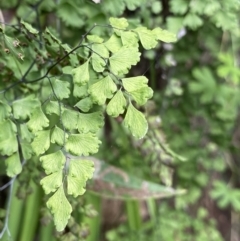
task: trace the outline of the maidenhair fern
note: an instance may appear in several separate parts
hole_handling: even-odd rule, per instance
[[[159,41],[172,42],[176,40],[175,36],[167,31],[159,28],[152,30],[142,27],[129,30],[127,19],[110,18],[110,26],[105,26],[113,30],[108,40],[95,35],[90,35],[91,30],[83,36],[82,40],[78,46],[72,49],[65,45],[47,29],[38,37],[38,31],[29,24],[22,21],[21,30],[28,46],[23,49],[23,57],[19,58],[14,54],[18,52],[17,46],[12,45],[9,49],[10,54],[4,53],[4,64],[14,60],[16,64],[14,76],[10,84],[6,82],[6,88],[1,91],[0,114],[0,154],[6,157],[7,176],[13,177],[21,172],[23,159],[30,161],[32,157],[37,156],[45,172],[45,176],[41,179],[40,183],[48,197],[47,206],[52,213],[57,230],[61,231],[65,228],[72,212],[72,208],[68,198],[70,194],[74,197],[84,194],[87,180],[92,178],[94,170],[94,162],[83,157],[97,153],[101,143],[98,132],[104,125],[104,112],[113,117],[124,116],[123,124],[135,138],[143,138],[148,129],[148,123],[143,113],[138,108],[144,104],[153,96],[153,91],[148,85],[148,79],[143,76],[126,77],[130,69],[140,61],[141,54],[139,50],[140,43],[144,49],[151,49],[156,47]],[[9,35],[1,29],[3,42]],[[129,8],[134,7],[137,2],[131,0],[131,4],[126,2]],[[25,74],[21,73],[21,69],[26,69]],[[39,50],[36,46],[40,40]]]

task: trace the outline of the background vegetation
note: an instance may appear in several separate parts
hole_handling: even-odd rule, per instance
[[[60,75],[61,67],[66,75],[70,69],[65,68],[69,63],[73,66],[79,63],[79,58],[85,58],[87,53],[81,50],[65,59],[54,70],[54,64],[78,45],[82,37],[92,28],[91,34],[107,39],[112,34],[108,24],[110,17],[122,17],[127,18],[131,29],[141,25],[151,29],[158,27],[169,30],[177,35],[177,42],[171,43],[160,42],[154,49],[147,50],[140,45],[142,54],[140,62],[129,71],[128,77],[145,75],[149,80],[149,85],[154,91],[153,97],[140,109],[146,116],[150,126],[146,136],[140,140],[134,139],[122,125],[123,116],[112,118],[105,114],[105,125],[99,135],[102,142],[98,153],[92,158],[101,175],[95,176],[89,184],[85,195],[75,198],[69,198],[74,211],[64,231],[57,232],[52,220],[52,216],[46,206],[47,198],[38,182],[44,177],[44,171],[36,158],[21,163],[22,171],[19,176],[7,177],[5,162],[9,148],[4,152],[3,141],[4,135],[0,135],[1,160],[0,165],[0,184],[1,198],[0,223],[2,240],[102,240],[115,241],[119,240],[208,241],[222,240],[229,241],[240,240],[239,220],[240,202],[240,125],[239,109],[240,97],[239,80],[240,76],[239,65],[239,0],[163,0],[159,1],[135,0],[105,0],[97,4],[89,0],[42,0],[38,1],[18,0],[0,1],[1,15],[1,41],[0,78],[1,100],[15,101],[20,96],[26,96],[39,89],[39,82],[30,84],[22,83],[15,85],[19,80],[29,79],[36,80],[46,73],[56,76]],[[44,79],[41,83],[41,94],[47,98],[49,91]],[[23,115],[24,110],[18,109],[23,103],[16,106],[19,116]],[[34,98],[27,108],[35,109]],[[27,146],[23,155],[31,155]],[[48,44],[44,50],[42,45],[43,39]],[[47,26],[48,33],[43,32]],[[143,187],[147,182],[147,189]]]

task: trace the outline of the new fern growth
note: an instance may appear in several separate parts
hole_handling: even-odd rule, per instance
[[[17,57],[21,50],[12,44],[15,38],[1,28],[2,46],[9,46],[9,54],[1,50],[4,54],[5,66],[11,66],[10,61],[17,63],[13,67],[14,77],[1,92],[0,113],[0,154],[5,157],[7,176],[13,177],[21,173],[23,160],[30,161],[34,157],[38,157],[46,175],[40,181],[46,195],[50,195],[46,205],[51,211],[57,231],[62,231],[66,226],[72,211],[72,207],[68,200],[69,195],[75,197],[84,194],[87,180],[92,178],[94,170],[94,162],[81,157],[97,153],[101,142],[98,134],[104,123],[104,112],[115,118],[123,114],[123,124],[130,132],[134,136],[139,139],[144,137],[148,129],[148,124],[144,114],[137,109],[146,103],[153,95],[153,91],[148,85],[148,80],[145,76],[126,77],[132,66],[137,64],[140,60],[139,43],[147,50],[156,47],[159,40],[166,42],[176,41],[176,37],[167,31],[159,28],[152,30],[142,27],[129,30],[127,19],[122,19],[110,18],[110,25],[106,26],[112,30],[111,36],[106,40],[90,33],[95,26],[83,37],[79,45],[73,49],[64,44],[47,29],[39,35],[37,30],[27,23],[22,22],[20,42],[26,41],[28,46],[23,48],[21,58]],[[37,42],[40,48],[35,47]]]

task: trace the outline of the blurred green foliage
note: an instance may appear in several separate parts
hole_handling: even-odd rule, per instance
[[[142,141],[138,142],[130,138],[119,123],[122,119],[106,119],[107,124],[103,132],[104,140],[97,157],[141,179],[160,183],[178,189],[186,189],[188,193],[160,202],[156,202],[155,217],[151,216],[147,221],[140,225],[139,230],[132,230],[126,222],[105,233],[107,240],[166,240],[195,241],[223,240],[217,227],[218,217],[212,217],[211,207],[205,205],[202,199],[209,198],[221,210],[232,212],[238,212],[240,208],[239,199],[240,148],[239,134],[239,106],[240,100],[239,75],[239,12],[240,2],[236,0],[172,0],[168,1],[144,0],[118,1],[104,0],[98,4],[89,0],[33,1],[24,1],[10,0],[1,2],[0,6],[10,17],[11,23],[18,23],[18,17],[34,25],[37,15],[41,13],[40,26],[48,26],[51,31],[63,41],[74,47],[79,41],[79,37],[92,27],[94,23],[106,25],[108,17],[124,16],[128,19],[131,27],[136,27],[140,23],[149,28],[159,27],[170,30],[178,36],[177,44],[159,44],[156,50],[144,50],[143,55],[145,59],[132,71],[131,75],[145,75],[149,78],[151,87],[154,91],[154,97],[148,104],[145,110],[150,124],[150,129],[146,137]],[[69,225],[70,232],[65,234],[60,240],[75,240],[84,239],[90,231],[83,225],[76,228],[73,223],[84,221],[81,214],[89,212],[84,209],[75,214],[75,221]],[[93,33],[102,37],[110,36],[107,28],[94,28]],[[96,222],[96,226],[90,225],[95,231],[100,229],[100,224]],[[26,177],[23,177],[25,192],[22,196],[26,196]],[[93,196],[86,201],[99,203]],[[139,219],[139,214],[135,210],[132,215]],[[28,60],[24,70],[30,65]],[[45,212],[44,217],[48,217],[49,213]],[[13,15],[10,14],[11,10],[15,11]],[[86,223],[92,223],[90,218]],[[13,68],[10,61],[9,68]],[[6,83],[2,81],[1,87]],[[32,166],[26,165],[31,170]],[[72,63],[77,60],[71,59]]]

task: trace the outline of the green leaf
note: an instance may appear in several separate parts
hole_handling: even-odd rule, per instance
[[[204,13],[205,7],[206,7],[206,3],[204,1],[198,0],[196,1],[191,1],[189,5],[191,9],[191,12],[200,14]],[[211,4],[210,1],[208,4],[212,5]]]
[[[86,97],[88,98],[85,98],[76,103],[74,106],[79,108],[81,111],[86,112],[87,112],[92,108],[93,104],[93,103],[90,97]]]
[[[97,72],[103,72],[105,68],[106,62],[98,55],[94,53],[93,53],[91,57],[91,60],[93,69]]]
[[[124,0],[125,3],[127,8],[132,11],[136,10],[137,7],[140,7],[144,2],[145,4],[145,0]]]
[[[137,104],[141,106],[142,105],[147,104],[145,103],[149,100],[148,99],[152,98],[153,94],[153,90],[149,87],[143,87],[145,88],[138,89],[134,91],[129,92],[130,94],[136,102]]]
[[[175,34],[170,32],[166,30],[164,30],[158,27],[158,28],[153,29],[152,31],[155,35],[157,40],[160,40],[167,43],[174,42],[178,41],[177,40],[177,38]]]
[[[87,35],[87,38],[89,42],[94,43],[103,43],[104,40],[100,37],[96,35]]]
[[[102,8],[107,15],[110,14],[110,16],[119,16],[123,14],[125,7],[125,5],[123,1],[121,0],[119,1],[105,0],[101,2]]]
[[[130,103],[128,107],[127,111],[123,124],[129,129],[133,136],[134,136],[139,139],[144,137],[147,132],[148,128],[148,124],[146,119],[144,115],[139,111]]]
[[[94,165],[93,161],[87,160],[71,160],[69,166],[69,172],[67,178],[67,184],[68,182],[67,190],[69,195],[73,195],[75,197],[79,196],[84,194],[86,190],[85,189],[86,183],[88,179],[92,178],[94,170]]]
[[[168,17],[167,20],[167,29],[172,32],[176,34],[180,32],[179,31],[183,28],[183,17],[179,17],[173,16],[172,17]]]
[[[28,141],[26,142],[31,142],[31,140],[32,140],[34,136],[29,130],[26,124],[21,124],[20,127],[21,139]]]
[[[0,121],[1,121],[10,116],[11,111],[11,107],[7,104],[1,101],[0,102]]]
[[[81,133],[93,132],[94,133],[98,131],[103,125],[104,124],[103,117],[103,116],[102,112],[98,111],[99,112],[89,113],[87,114],[79,113],[79,117],[77,127],[78,125],[78,131]]]
[[[38,155],[42,154],[46,152],[50,146],[50,130],[45,130],[41,131],[38,131],[36,134],[36,136],[31,144],[32,147],[35,154]]]
[[[52,132],[51,137],[51,143],[55,143],[59,145],[60,146],[64,146],[65,141],[68,137],[68,134],[62,130],[62,129],[57,126],[55,126]]]
[[[74,97],[83,98],[87,96],[88,96],[88,86],[86,85],[80,86],[76,84],[74,85],[74,89],[73,93]]]
[[[216,81],[212,73],[209,68],[204,67],[202,68],[197,68],[193,69],[193,77],[199,81],[197,82],[192,82],[189,84],[189,88],[192,93],[201,93],[201,96],[200,101],[203,103],[210,103],[215,98],[216,94],[215,94],[218,89],[218,87],[216,83]]]
[[[51,115],[51,114],[55,114],[59,116],[60,114],[60,107],[58,102],[56,101],[49,101],[46,105],[45,110],[46,114]]]
[[[73,154],[73,155],[82,156],[80,155],[88,156],[89,154],[93,154],[98,152],[98,149],[101,142],[98,139],[95,134],[91,133],[84,133],[80,134],[74,134],[70,135],[66,143],[66,147],[65,145],[66,150]]]
[[[124,31],[125,32],[121,32],[121,38],[123,46],[128,47],[134,47],[138,48],[139,47],[138,42],[138,38],[136,34],[137,33],[132,32],[128,32]]]
[[[0,152],[2,155],[6,155],[9,156],[16,152],[17,152],[18,148],[18,144],[16,136],[15,135],[10,137],[4,137],[7,139],[4,139],[4,140],[0,142]]]
[[[161,14],[162,8],[162,3],[158,1],[154,1],[152,4],[151,9],[154,14]]]
[[[153,31],[149,30],[145,27],[139,27],[133,30],[136,32],[137,32],[138,35],[140,40],[143,47],[148,50],[156,47],[156,46],[158,42],[156,41],[156,37]]]
[[[50,210],[53,215],[54,223],[58,232],[63,231],[68,222],[70,215],[72,211],[72,208],[65,195],[64,190],[62,185],[49,199],[46,204],[47,206]]]
[[[108,41],[107,40],[104,44],[107,48],[107,49],[113,53],[114,53],[118,52],[121,47],[122,47],[122,43],[120,38],[115,34],[113,34]]]
[[[97,193],[106,197],[124,200],[134,199],[137,200],[149,200],[149,198],[154,198],[159,199],[171,196],[184,194],[184,190],[175,190],[172,188],[161,185],[157,183],[147,181],[136,177],[136,174],[132,173],[128,173],[124,170],[111,165],[109,165],[105,162],[94,158],[95,170],[93,178],[93,182],[89,183],[88,189],[93,190]],[[99,186],[99,182],[103,183],[104,185]]]
[[[40,104],[39,100],[31,96],[28,96],[28,97],[17,100],[12,103],[13,113],[13,115],[15,119],[22,119],[24,120],[28,118],[31,114],[34,109],[35,111],[35,108],[40,106]]]
[[[134,91],[138,89],[140,89],[144,87],[148,87],[147,82],[148,84],[148,79],[144,76],[139,76],[135,77],[125,78],[122,79],[123,87],[129,92]]]
[[[80,67],[75,68],[72,70],[73,78],[74,83],[76,83],[80,85],[86,85],[84,84],[88,83],[90,77],[89,72],[89,60],[84,63],[85,64],[78,66]]]
[[[94,53],[100,57],[107,58],[109,58],[109,52],[107,48],[106,48],[104,44],[93,44],[92,47],[93,53]]]
[[[15,135],[17,132],[17,128],[15,124],[9,119],[8,119],[6,120],[5,120],[1,122],[0,123],[0,141],[3,141],[10,137],[15,136]]]
[[[123,113],[125,111],[126,105],[126,100],[121,90],[119,90],[114,96],[108,104],[106,110],[108,115],[113,116],[111,117],[116,117]]]
[[[21,148],[23,157],[25,160],[29,160],[32,156],[33,155],[33,151],[32,147],[30,143],[25,141],[21,141]]]
[[[221,3],[217,1],[212,1],[205,5],[204,11],[204,15],[205,14],[209,16],[212,16],[213,15],[217,12],[221,11]]]
[[[70,86],[69,82],[65,81],[57,80],[59,79],[54,79],[52,82],[52,86],[55,94],[59,100],[61,100],[65,98],[68,98],[70,94]]]
[[[153,90],[147,85],[148,81],[148,79],[144,76],[137,76],[139,77],[123,78],[122,81],[123,85],[126,90],[130,93],[135,101],[140,105],[144,105],[147,101],[149,99],[153,96]]]
[[[98,104],[99,105],[103,105],[106,101],[107,98],[111,98],[113,95],[113,94],[117,89],[117,87],[113,80],[112,80],[110,76],[106,76],[106,77],[102,79],[94,84],[90,86],[89,90],[89,94],[91,95],[93,102]]]
[[[61,170],[58,171],[53,173],[47,176],[42,179],[41,178],[40,184],[41,184],[43,188],[45,193],[48,194],[52,192],[54,192],[62,185],[63,179],[63,171]]]
[[[62,116],[62,122],[65,128],[69,130],[72,130],[77,128],[78,112],[73,110],[65,109],[64,110]]]
[[[175,1],[170,1],[170,7],[171,11],[175,14],[185,14],[188,8],[188,3],[189,5],[188,1],[184,0],[173,0]]]
[[[27,123],[28,128],[33,132],[35,132],[43,129],[44,128],[49,126],[49,121],[48,119],[43,112],[41,108],[42,107],[36,107],[32,113],[30,120]]]
[[[5,163],[7,167],[6,172],[9,177],[13,177],[19,174],[22,170],[22,166],[20,160],[19,154],[17,151],[16,153],[12,155],[5,160]]]
[[[78,10],[79,9],[77,5],[76,5],[74,1],[61,1],[58,5],[56,13],[59,18],[68,26],[70,26],[76,28],[81,28],[83,25],[84,27],[85,22]],[[69,17],[70,16],[72,17]]]
[[[24,28],[30,33],[34,35],[36,35],[40,32],[34,28],[28,23],[22,20],[21,19],[21,23]]]
[[[109,18],[110,25],[115,29],[113,30],[117,32],[120,28],[120,30],[124,30],[128,27],[128,23],[127,19],[123,18],[116,18],[110,17],[112,18]]]
[[[40,157],[40,162],[42,162],[42,165],[44,169],[46,174],[50,174],[56,172],[57,172],[63,169],[66,159],[64,155],[60,149],[59,151],[49,154],[45,155]]]
[[[231,205],[237,211],[239,211],[240,209],[240,191],[237,189],[235,189],[228,186],[230,185],[226,185],[226,183],[219,181],[215,181],[213,185],[214,185],[213,189],[210,194],[213,199],[217,199],[218,203],[218,205],[222,208],[226,208],[226,207]]]
[[[140,53],[139,53],[137,48],[130,48],[122,47],[119,51],[113,54],[109,59],[111,69],[114,74],[119,75],[125,74],[128,73],[129,70],[132,65],[136,65],[139,62],[140,58]],[[130,52],[131,54],[131,55],[129,54]]]
[[[201,18],[197,15],[192,13],[188,13],[185,17],[183,21],[183,24],[188,27],[192,29],[192,30],[196,30],[198,28],[203,25],[203,21],[202,18]]]

